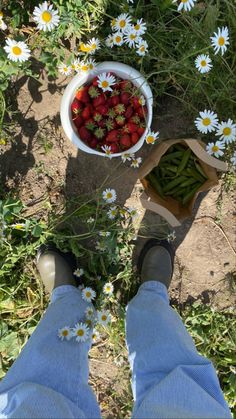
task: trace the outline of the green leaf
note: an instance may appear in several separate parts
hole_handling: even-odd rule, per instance
[[[42,234],[43,230],[42,228],[39,224],[35,226],[32,231],[32,235],[35,237],[38,237]]]

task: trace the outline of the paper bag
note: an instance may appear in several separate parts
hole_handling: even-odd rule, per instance
[[[205,150],[205,145],[202,141],[194,139],[179,139],[177,140],[166,140],[154,146],[152,151],[138,171],[138,176],[144,186],[145,192],[141,195],[140,200],[143,207],[159,214],[168,221],[169,224],[174,227],[181,225],[180,221],[192,215],[194,204],[199,193],[210,189],[214,186],[218,184],[218,179],[216,169],[218,170],[227,171],[227,164],[209,155]],[[176,143],[180,143],[184,146],[189,147],[198,158],[199,159],[199,163],[208,178],[199,188],[187,206],[183,206],[180,202],[170,196],[166,196],[164,200],[149,183],[145,178],[152,170],[153,168],[157,166],[161,158],[167,151],[170,147]]]

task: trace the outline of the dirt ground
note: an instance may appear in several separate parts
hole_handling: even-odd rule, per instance
[[[102,182],[108,174],[112,173],[108,185],[117,189],[118,202],[122,204],[127,203],[139,209],[140,215],[137,222],[147,224],[151,236],[157,231],[161,219],[158,215],[142,209],[139,199],[142,188],[137,178],[137,172],[115,159],[110,160],[86,154],[76,149],[65,136],[61,127],[59,113],[61,97],[68,80],[59,79],[56,83],[41,77],[40,82],[23,78],[18,81],[12,94],[15,102],[13,106],[18,111],[15,116],[18,122],[17,132],[10,145],[1,146],[0,162],[2,182],[9,189],[19,191],[21,199],[30,206],[29,214],[34,214],[37,208],[42,207],[42,217],[47,205],[59,205],[63,199],[95,190]],[[170,292],[171,300],[179,304],[196,300],[208,303],[220,309],[231,307],[235,304],[235,296],[233,292],[233,274],[236,270],[235,261],[235,221],[234,194],[224,194],[220,199],[221,189],[219,185],[197,200],[193,217],[188,219],[179,227],[175,229],[176,237],[174,244],[176,251],[175,271]],[[191,129],[187,116],[173,100],[169,100],[162,104],[160,114],[155,117],[162,139],[184,137],[189,136]],[[114,391],[118,391],[113,385],[117,380],[119,369],[113,362],[113,368],[108,367],[110,362],[105,351],[98,360],[95,355],[91,362],[91,379],[96,392],[98,381],[101,394],[101,376],[105,386],[111,386]],[[138,154],[144,158],[151,152],[151,146],[145,145]],[[137,254],[145,239],[138,239],[136,254]],[[102,396],[99,392],[98,397],[102,401]]]

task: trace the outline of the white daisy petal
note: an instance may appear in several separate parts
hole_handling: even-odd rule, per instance
[[[113,45],[120,46],[122,46],[124,42],[123,34],[120,32],[115,32],[113,35]]]
[[[113,36],[111,33],[105,40],[106,47],[107,46],[111,48],[114,46]]]
[[[84,269],[80,268],[78,268],[74,271],[74,275],[78,277],[81,277],[84,273]]]
[[[114,288],[113,284],[110,282],[108,282],[103,286],[103,290],[104,294],[109,295],[107,296],[111,296],[113,294]]]
[[[89,287],[85,287],[84,289],[83,287],[82,293],[82,297],[85,301],[90,302],[95,299],[96,295],[96,293],[93,289]]]
[[[85,44],[88,46],[89,50],[87,52],[91,54],[94,54],[97,50],[101,48],[101,43],[99,39],[94,37],[87,43],[89,44]]]
[[[215,130],[217,127],[218,123],[218,119],[217,114],[209,110],[204,110],[204,111],[199,113],[200,115],[200,117],[196,118],[195,123],[196,126],[199,131],[205,134],[209,132],[215,131]]]
[[[199,72],[203,74],[208,72],[211,70],[212,66],[212,61],[209,56],[210,55],[201,54],[200,56],[199,54],[195,60],[195,65]]]
[[[108,203],[112,203],[116,201],[116,196],[117,198],[116,191],[113,189],[108,188],[102,192],[102,196],[104,201]]]
[[[115,27],[117,31],[124,32],[127,30],[130,25],[131,20],[131,16],[130,16],[126,13],[122,13],[124,14],[120,14],[116,19],[114,27]]]
[[[135,157],[133,153],[124,153],[121,157],[123,163],[125,163],[127,161],[131,161]]]
[[[218,32],[216,32],[215,31],[214,36],[210,37],[212,46],[213,46],[215,54],[221,52],[222,57],[227,49],[227,45],[229,44],[229,34],[228,27],[221,27],[223,28],[218,28]]]
[[[124,40],[124,42],[131,48],[136,46],[134,45],[140,41],[140,37],[136,31],[134,29],[132,25],[125,33]]]
[[[72,330],[72,335],[76,337],[76,341],[79,342],[85,342],[89,337],[89,330],[85,323],[80,322],[79,324],[78,322]]]
[[[190,11],[194,6],[194,2],[195,4],[196,0],[173,0],[172,2],[173,4],[178,3],[178,7],[177,10],[179,11],[183,10],[186,11]]]
[[[144,56],[148,51],[148,45],[146,41],[141,38],[140,37],[136,45],[136,53],[140,56]]]
[[[117,208],[118,207],[114,206],[110,208],[107,213],[109,219],[114,219],[116,217],[117,213]]]
[[[24,42],[20,41],[16,41],[9,38],[6,39],[6,44],[4,47],[5,52],[6,52],[9,60],[16,62],[23,62],[28,60],[30,56],[30,51],[28,47]]]
[[[97,311],[98,321],[99,323],[105,326],[111,321],[111,317],[109,312],[107,310]]]
[[[102,89],[104,92],[108,91],[112,91],[112,86],[116,84],[116,80],[114,76],[109,73],[100,73],[98,77],[98,87]]]
[[[132,25],[133,29],[137,34],[137,35],[141,36],[141,35],[145,34],[145,33],[147,29],[146,23],[142,20],[144,19],[138,19],[136,23],[137,24]]]
[[[72,72],[72,67],[67,65],[63,63],[61,63],[58,67],[58,69],[60,73],[65,75],[67,76],[71,74]]]
[[[225,143],[223,142],[217,141],[214,143],[208,143],[206,147],[207,152],[211,155],[214,155],[216,157],[220,157],[224,155],[224,151],[222,151],[225,147]]]
[[[92,335],[92,342],[95,343],[100,339],[100,335],[98,331],[95,329],[94,328]]]
[[[111,146],[105,145],[104,144],[101,148],[108,157],[111,158],[112,156]]]
[[[37,28],[44,31],[52,31],[57,25],[58,27],[59,21],[58,10],[53,9],[53,5],[48,5],[46,1],[45,2],[34,8],[33,15],[33,19],[37,24]]]
[[[228,144],[236,140],[236,124],[230,119],[229,118],[227,122],[222,122],[218,124],[216,132],[216,135],[220,137],[220,141],[221,140]]]
[[[230,160],[233,166],[236,166],[236,150]]]
[[[142,161],[142,158],[140,157],[136,158],[135,158],[132,160],[131,167],[136,168],[138,168],[140,165]]]
[[[156,140],[157,140],[159,135],[159,131],[155,132],[153,131],[149,131],[146,136],[145,139],[146,143],[149,144],[155,144]]]
[[[72,332],[70,328],[68,326],[64,326],[64,327],[58,330],[58,336],[63,342],[64,338],[66,340],[70,340],[72,336]]]

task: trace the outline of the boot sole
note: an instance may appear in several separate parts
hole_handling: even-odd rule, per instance
[[[138,259],[137,266],[138,275],[141,276],[141,272],[144,259],[147,253],[152,247],[161,246],[165,248],[168,252],[170,256],[171,260],[172,270],[171,278],[173,276],[174,264],[175,252],[171,244],[166,240],[151,239],[147,241],[141,251]]]

